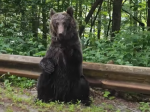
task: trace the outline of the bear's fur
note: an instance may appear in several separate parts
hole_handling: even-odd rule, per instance
[[[43,58],[40,63],[40,65],[43,71],[40,76],[38,80],[38,83],[37,88],[38,94],[37,98],[42,101],[45,102],[54,101],[58,100],[59,101],[68,102],[72,101],[73,102],[77,102],[77,100],[81,100],[81,104],[82,103],[86,105],[90,105],[89,94],[89,85],[83,74],[82,63],[82,54],[81,47],[78,35],[76,23],[73,17],[73,11],[72,7],[69,7],[66,12],[55,13],[55,11],[51,10],[50,14],[51,20],[50,24],[51,38],[51,44],[46,54]]]

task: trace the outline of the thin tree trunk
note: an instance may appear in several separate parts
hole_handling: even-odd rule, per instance
[[[92,33],[92,21],[94,21],[92,16],[91,18],[91,24],[90,33]]]
[[[150,0],[147,1],[148,7],[147,13],[148,11],[147,23],[148,31],[150,31]]]
[[[130,33],[132,33],[132,19],[133,21],[131,14],[130,16]],[[132,1],[130,0],[130,11],[131,9],[131,5]]]
[[[95,15],[93,22],[91,18],[91,30],[90,33],[92,31],[92,27],[93,27],[97,18],[97,16],[98,16],[101,9],[101,5],[100,5],[96,14],[96,17]]]
[[[111,13],[111,0],[109,0],[108,3],[108,7],[109,19],[107,31],[106,35],[106,39],[107,39],[109,34],[111,22],[112,22]]]
[[[110,28],[111,20],[111,18],[110,18],[108,23],[107,34],[106,32],[106,37],[108,37]]]
[[[86,17],[84,21],[85,21],[86,25],[87,24],[92,16],[92,15],[97,7],[98,5],[102,5],[103,1],[104,0],[96,0],[92,7],[91,8],[91,9]],[[85,25],[82,24],[79,29],[79,36],[81,37],[82,34],[85,28]]]
[[[37,24],[38,26],[37,21],[37,6],[36,5],[32,5],[32,29],[33,37],[35,37],[35,40],[37,38],[38,34],[38,29]]]
[[[25,32],[26,34],[25,30],[26,31],[25,16],[25,11],[23,10],[21,10],[21,31],[23,31],[23,36]]]
[[[47,34],[48,32],[46,23],[47,21],[47,20],[46,16],[47,18],[45,6],[46,2],[46,0],[43,0],[43,4],[42,7],[43,5],[42,10],[42,15],[43,29],[43,33],[42,37],[44,41],[43,42],[44,46],[47,47]]]
[[[116,33],[120,30],[121,18],[121,12],[122,4],[122,0],[114,0],[113,4],[113,8],[112,21],[112,35],[110,36],[115,37],[115,33]],[[114,38],[111,38],[112,41]]]
[[[79,3],[79,19],[80,17],[79,22],[79,28],[82,24],[82,18],[81,20],[82,16],[82,0],[80,0]]]
[[[134,17],[138,18],[138,9],[137,4],[138,6],[138,0],[135,0],[134,7],[137,9],[135,10],[134,11]],[[134,31],[137,32],[137,21],[133,21],[134,27]]]
[[[91,33],[92,35],[92,25],[93,17],[94,13],[91,17],[90,21],[91,23],[90,33],[90,37],[92,37]],[[92,4],[91,2],[91,6],[92,8]]]
[[[104,38],[107,38],[107,34],[106,36],[107,30],[107,25],[108,21],[107,23],[107,18],[105,14],[103,14],[103,18],[104,22],[103,24],[104,30]],[[106,7],[107,8],[106,2],[104,2],[103,7],[104,7],[103,10],[105,13],[107,11]]]
[[[101,34],[100,36],[101,32],[101,12],[98,16],[98,31],[97,38],[100,39],[100,38]]]
[[[78,0],[77,0],[76,4],[75,13],[75,19],[77,19],[78,7]]]

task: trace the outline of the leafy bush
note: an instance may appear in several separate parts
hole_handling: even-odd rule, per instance
[[[18,19],[15,15],[12,19],[5,21],[6,26],[5,24],[4,26],[4,22],[0,23],[0,30],[1,28],[0,35],[0,53],[9,54],[25,55],[32,56],[41,56],[45,55],[46,49],[46,47],[42,44],[44,39],[42,39],[42,35],[39,33],[38,32],[38,37],[35,38],[31,32],[30,29],[22,29],[18,28],[20,24],[19,24],[17,20]],[[49,34],[48,37],[49,39]],[[7,19],[9,19],[8,17]]]
[[[95,34],[89,34],[92,36],[88,37],[88,33],[84,35],[85,37],[81,39],[82,44],[83,48],[83,60],[86,61],[101,63],[106,63],[111,60],[113,60],[115,64],[125,65],[138,66],[150,66],[150,59],[149,61],[150,53],[150,32],[146,31],[142,31],[137,33],[132,33],[131,35],[130,31],[126,30],[127,31],[120,31],[116,36],[113,42],[109,40],[103,39],[98,40],[94,35]],[[12,36],[6,36],[0,35],[0,53],[15,54],[21,55],[36,56],[44,56],[46,52],[46,48],[43,44],[42,45],[43,41],[39,33],[39,37],[35,39],[32,35],[31,33],[24,34],[24,36],[22,36],[18,35],[17,31],[13,30],[12,32],[14,32]]]
[[[124,65],[143,66],[150,66],[150,59],[149,61],[150,53],[150,32],[145,31],[133,34],[127,31],[128,32],[121,31],[121,32],[117,34],[114,41],[113,42],[103,39],[99,40],[95,40],[95,42],[94,43],[89,40],[89,45],[86,46],[83,50],[83,57],[84,61],[97,62],[106,63],[110,60],[112,60],[117,64]]]
[[[1,53],[10,54],[26,55],[31,56],[41,56],[45,55],[46,49],[39,38],[38,42],[37,40],[35,41],[32,36],[33,35],[27,35],[24,37],[23,38],[18,36],[19,37],[13,37],[15,36],[9,37],[0,37],[0,51]]]
[[[2,77],[0,77],[0,81],[4,81],[4,83],[5,87],[9,88],[10,86],[11,85],[12,85],[23,88],[30,88],[34,86],[36,82],[36,80],[30,79],[24,77],[20,77],[13,75],[5,75]]]

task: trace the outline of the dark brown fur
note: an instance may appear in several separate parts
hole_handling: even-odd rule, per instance
[[[66,12],[55,13],[52,9],[50,14],[51,18],[50,27],[51,33],[51,37],[52,39],[50,47],[47,52],[44,58],[41,60],[40,65],[43,70],[42,74],[41,74],[39,79],[37,89],[38,87],[38,99],[43,101],[46,102],[58,100],[61,101],[68,102],[72,101],[75,102],[79,100],[86,105],[90,105],[89,94],[89,86],[87,81],[84,77],[83,75],[82,62],[82,53],[78,35],[77,30],[76,23],[73,17],[73,11],[72,7],[69,7]]]

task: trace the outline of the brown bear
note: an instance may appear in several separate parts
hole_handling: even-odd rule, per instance
[[[38,80],[37,90],[38,94],[37,97],[38,99],[43,101],[44,102],[56,101],[65,102],[77,102],[79,99],[83,104],[88,105],[90,105],[89,92],[89,85],[83,74],[82,61],[82,54],[81,47],[77,30],[77,26],[75,20],[73,16],[73,8],[69,7],[66,12],[61,12],[57,13],[53,10],[51,10],[50,15],[51,20],[50,23],[51,39],[51,43],[49,48],[45,56],[40,62],[40,65],[42,69],[42,72]]]

